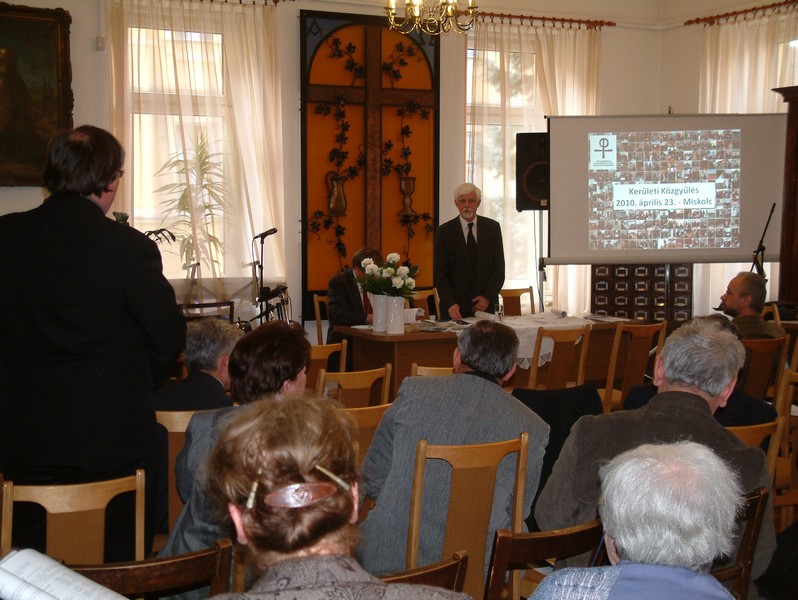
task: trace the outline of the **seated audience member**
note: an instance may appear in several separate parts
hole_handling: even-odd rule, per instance
[[[265,395],[272,394],[280,401],[290,401],[304,396],[306,383],[305,371],[309,360],[310,346],[303,326],[282,321],[268,321],[253,331],[244,335],[234,347],[228,366],[233,400],[243,406]],[[187,429],[185,446],[176,460],[176,480],[178,492],[186,503],[160,556],[172,556],[211,546],[218,539],[230,537],[230,533],[219,521],[217,507],[207,495],[205,485],[205,460],[219,433],[222,424],[241,408],[229,407],[210,411],[199,412],[192,418]],[[197,598],[205,596],[188,593],[182,598]]]
[[[741,272],[729,282],[725,293],[721,297],[720,309],[727,315],[732,318],[732,323],[739,329],[744,339],[758,339],[777,338],[785,336],[785,330],[781,327],[772,322],[764,321],[761,315],[766,299],[766,282],[762,276],[751,272]]]
[[[181,381],[170,380],[155,393],[155,410],[173,411],[206,410],[232,406],[232,400],[226,393],[230,387],[230,378],[228,370],[228,362],[233,348],[244,332],[236,326],[218,318],[210,317],[191,321],[187,325],[186,344],[184,354],[184,362],[189,371],[187,377]]]
[[[625,451],[646,443],[670,443],[689,439],[709,447],[728,463],[738,475],[745,493],[771,485],[764,454],[760,448],[747,446],[712,417],[716,409],[726,405],[745,357],[744,349],[737,337],[711,320],[699,318],[685,324],[670,335],[655,362],[654,383],[658,388],[658,394],[640,409],[582,417],[574,424],[548,480],[538,499],[535,510],[536,521],[543,531],[576,525],[596,518],[599,494],[598,467]],[[770,505],[768,505],[759,538],[752,568],[753,579],[766,570],[775,547],[775,536]],[[585,566],[587,556],[566,560],[567,566]]]
[[[358,511],[358,460],[356,427],[351,417],[326,400],[303,398],[290,403],[269,399],[256,402],[237,412],[226,424],[208,459],[209,492],[216,506],[227,508],[247,563],[257,579],[246,594],[226,594],[215,598],[261,600],[283,598],[296,600],[328,598],[356,598],[360,600],[421,599],[464,599],[469,597],[440,588],[402,584],[386,584],[365,572],[351,555],[359,537],[355,523]]]
[[[402,382],[397,398],[385,413],[372,441],[363,465],[364,493],[377,502],[360,527],[365,540],[357,553],[368,572],[377,574],[403,570],[405,561],[411,483],[417,443],[422,438],[432,445],[457,445],[490,443],[516,438],[523,432],[529,432],[529,447],[525,488],[526,516],[537,489],[550,428],[540,417],[503,389],[501,383],[513,376],[519,340],[513,329],[500,323],[482,320],[464,330],[459,336],[453,357],[454,375],[440,377],[408,377]],[[448,502],[448,484],[450,469],[440,461],[432,461],[426,466],[424,500],[421,517],[422,529],[419,551],[419,566],[441,560]],[[499,468],[487,543],[491,543],[495,529],[511,527],[513,485],[515,478],[515,456],[507,456]],[[481,568],[472,564],[469,568]]]
[[[777,414],[774,408],[768,403],[743,393],[739,380],[729,397],[726,405],[717,409],[714,414],[716,420],[725,427],[754,425],[771,422],[776,418]],[[656,387],[651,382],[632,387],[623,402],[623,408],[627,410],[639,408],[647,403],[658,392]],[[723,315],[714,314],[697,318],[711,321],[734,334],[741,340],[742,335],[737,327]]]
[[[558,570],[546,577],[532,596],[532,600],[569,600],[575,598],[595,600],[645,599],[649,600],[682,598],[694,600],[730,600],[732,595],[708,572],[717,557],[731,554],[734,548],[735,516],[742,503],[742,490],[735,472],[708,447],[692,442],[681,442],[672,444],[652,445],[645,444],[616,456],[610,463],[600,469],[601,491],[599,510],[604,526],[604,539],[612,566]]]

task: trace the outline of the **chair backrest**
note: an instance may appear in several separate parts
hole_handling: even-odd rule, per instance
[[[536,313],[534,299],[533,286],[526,288],[503,289],[498,293],[501,297],[504,309],[505,316],[522,316],[521,303],[521,297],[525,294],[529,293],[529,300],[532,314]]]
[[[186,437],[185,433],[191,419],[197,411],[156,411],[156,420],[167,429],[168,493],[168,514],[169,532],[173,528],[183,508],[184,504],[177,490],[175,468],[177,457],[184,446]]]
[[[791,415],[795,390],[798,385],[798,371],[791,369],[783,374],[779,390],[774,405],[778,415],[785,419],[785,429],[783,434],[780,454],[776,460],[776,464],[774,488],[777,492],[773,497],[774,513],[777,517],[778,525],[777,532],[794,523],[798,504],[798,416]]]
[[[346,371],[346,366],[347,340],[345,339],[338,343],[328,344],[312,345],[310,351],[310,360],[306,372],[306,387],[316,390],[319,374],[322,369],[327,370],[328,366],[328,360],[331,355],[337,352],[339,353],[338,371],[342,372]]]
[[[434,314],[439,321],[442,317],[440,313],[440,301],[437,289],[433,287],[431,290],[419,290],[415,291],[411,294],[412,306],[411,308],[422,308],[427,316],[430,317],[429,298],[433,298]]]
[[[193,320],[208,317],[226,317],[232,325],[234,322],[234,301],[230,300],[229,301],[186,303],[178,304],[186,320]]]
[[[342,408],[349,414],[354,417],[357,425],[358,435],[358,444],[359,464],[362,465],[369,447],[384,413],[391,405],[389,404],[382,404],[375,406],[370,406],[358,408]]]
[[[643,324],[618,323],[611,352],[606,385],[603,398],[604,412],[621,409],[623,400],[633,386],[644,383],[644,379],[648,366],[652,349],[658,357],[664,345],[667,334],[667,321],[647,325]],[[623,345],[625,349],[625,359],[619,370],[619,356]],[[615,385],[620,376],[620,386]]]
[[[213,547],[170,557],[101,565],[77,565],[70,567],[75,571],[92,580],[120,594],[130,597],[156,594],[165,596],[167,592],[192,590],[210,585],[210,596],[229,592],[233,551],[230,539],[218,540]]]
[[[746,495],[743,508],[737,516],[737,525],[741,528],[735,560],[728,566],[712,569],[711,574],[721,582],[731,582],[731,594],[739,600],[747,598],[751,574],[751,568],[768,497],[768,490],[762,487]]]
[[[467,552],[463,550],[454,553],[452,558],[447,559],[398,573],[381,575],[378,578],[387,583],[398,583],[428,585],[442,588],[457,592],[462,592],[468,565]]]
[[[316,390],[316,396],[320,398],[325,397],[327,383],[335,383],[338,387],[338,394],[337,398],[341,405],[348,408],[362,407],[388,403],[392,367],[390,363],[386,363],[384,367],[368,370],[334,373],[327,373],[325,369],[320,370]],[[377,381],[381,381],[381,386],[379,394],[372,403],[372,388]]]
[[[520,533],[503,530],[496,530],[489,565],[484,600],[501,600],[505,587],[506,573],[526,568],[529,562],[572,557],[594,550],[600,545],[603,535],[603,528],[601,520],[597,518],[589,522],[571,527],[549,531],[529,533]]]
[[[785,417],[779,416],[773,421],[768,423],[746,426],[742,426],[728,427],[727,429],[734,434],[747,445],[757,447],[761,446],[765,439],[770,437],[767,452],[767,466],[771,476],[771,486],[775,480],[777,460],[785,433],[786,423]]]
[[[778,308],[776,304],[766,304],[760,313],[763,319],[768,320],[768,315],[771,315],[773,321],[776,325],[781,326],[781,321],[779,312]]]
[[[769,388],[777,389],[785,365],[790,336],[771,339],[743,339],[742,342],[746,349],[746,363],[739,377],[744,393],[763,400],[767,397]]]
[[[561,389],[583,384],[590,333],[590,324],[575,328],[567,329],[540,327],[537,332],[533,354],[530,366],[528,388],[533,389]],[[553,342],[548,368],[548,375],[544,384],[538,381],[538,372],[542,345],[544,338],[550,338]]]
[[[524,493],[529,437],[527,432],[522,432],[519,438],[488,444],[453,446],[442,446],[430,445],[424,439],[418,442],[411,492],[410,513],[407,544],[406,569],[417,568],[420,537],[424,475],[427,460],[445,460],[451,467],[451,481],[442,555],[447,557],[460,549],[465,549],[470,557],[471,567],[466,574],[464,591],[476,599],[483,595],[484,587],[484,570],[487,539],[499,463],[509,454],[517,452],[512,514],[512,531],[521,531],[524,508]]]
[[[328,296],[315,294],[313,296],[315,323],[316,321],[317,339],[317,344],[324,344],[325,339],[323,334],[322,323],[323,318],[329,316]],[[324,305],[324,315],[322,315],[321,306]]]
[[[16,485],[11,481],[2,481],[2,512],[0,516],[0,557],[11,549],[13,510],[13,502],[31,502],[43,506],[46,511],[46,554],[68,563],[103,563],[104,557],[105,509],[112,499],[125,492],[135,492],[135,523],[131,523],[131,527],[135,527],[135,560],[144,560],[144,531],[145,477],[143,469],[138,469],[134,475],[110,480],[81,484],[53,485]]]
[[[451,375],[453,372],[453,367],[440,367],[420,366],[414,362],[411,365],[411,376],[440,376]]]

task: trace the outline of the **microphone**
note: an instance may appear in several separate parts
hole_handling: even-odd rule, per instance
[[[257,240],[258,239],[262,241],[267,237],[277,233],[277,228],[272,228],[270,229],[257,235],[253,238],[253,240]]]
[[[720,305],[716,307],[712,307],[712,310],[719,311],[723,311],[724,309],[724,307],[722,303]]]

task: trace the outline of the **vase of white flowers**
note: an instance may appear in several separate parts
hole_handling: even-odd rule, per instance
[[[372,328],[373,332],[404,333],[404,299],[412,294],[415,284],[414,278],[418,270],[417,265],[400,265],[400,254],[392,253],[387,256],[385,263],[381,265],[376,264],[370,259],[365,259],[362,263],[364,274],[357,280],[361,287],[370,294],[373,311],[373,319]]]

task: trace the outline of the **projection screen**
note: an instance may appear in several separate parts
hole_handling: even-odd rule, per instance
[[[768,261],[778,261],[781,222],[786,124],[786,114],[759,114],[751,115],[688,115],[592,117],[549,117],[551,181],[550,232],[550,264],[636,263],[668,262],[750,262],[775,203],[764,244]]]

